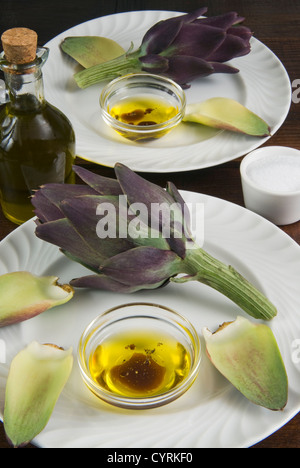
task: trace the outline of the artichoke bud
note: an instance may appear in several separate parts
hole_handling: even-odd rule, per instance
[[[270,328],[264,324],[255,324],[242,317],[238,317],[236,321],[223,324],[215,333],[211,333],[207,328],[203,329],[207,353],[214,366],[247,398],[253,403],[275,411],[283,410],[287,403],[288,395],[288,380],[284,364],[274,335]]]
[[[35,234],[38,238],[57,246],[68,258],[81,264],[94,273],[74,280],[70,283],[72,287],[97,289],[123,293],[131,293],[146,289],[155,289],[166,285],[171,281],[178,280],[178,275],[186,275],[184,279],[180,276],[179,282],[194,280],[204,283],[223,294],[252,316],[260,319],[271,320],[277,313],[276,307],[256,288],[231,266],[226,265],[198,246],[192,236],[191,214],[186,203],[173,183],[168,183],[166,190],[159,186],[146,180],[121,163],[116,163],[115,168],[116,179],[105,178],[75,165],[74,170],[85,185],[46,184],[37,191],[32,199],[37,217]],[[96,219],[98,215],[102,216],[101,220]]]
[[[73,362],[72,349],[64,350],[55,345],[41,344],[35,341],[16,355],[11,364],[6,387],[4,415],[4,428],[8,441],[15,447],[20,447],[26,445],[37,435],[42,431],[48,422],[58,398],[60,395],[71,373]]]
[[[231,12],[213,17],[202,17],[207,11],[206,6],[193,12],[175,17],[156,23],[146,32],[138,49],[134,51],[130,50],[118,57],[119,53],[118,45],[112,42],[104,43],[105,38],[88,37],[66,38],[61,45],[62,50],[83,65],[90,67],[75,74],[74,78],[80,88],[85,88],[102,81],[107,81],[128,73],[133,73],[143,71],[150,73],[162,74],[174,80],[184,88],[190,87],[190,82],[200,77],[205,77],[215,73],[239,73],[238,69],[226,63],[237,57],[241,57],[250,53],[252,32],[249,28],[241,25],[244,19],[235,12]],[[116,52],[116,57],[106,62],[112,56],[111,51]],[[105,53],[101,50],[105,48]]]
[[[25,271],[10,273],[0,276],[0,295],[1,299],[0,308],[0,327],[2,327],[19,322],[27,320],[49,309],[67,302],[74,296],[74,289],[68,285],[58,285],[58,277],[50,276],[39,277]]]

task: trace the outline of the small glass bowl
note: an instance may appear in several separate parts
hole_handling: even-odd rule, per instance
[[[130,140],[138,142],[145,142],[151,140],[160,138],[176,127],[182,120],[184,116],[186,105],[186,97],[182,88],[175,82],[167,78],[156,75],[144,73],[136,73],[123,76],[112,81],[103,89],[100,99],[100,104],[102,116],[105,122],[120,135]],[[161,123],[144,125],[137,125],[130,123],[125,123],[115,118],[111,114],[111,110],[118,104],[126,99],[134,99],[143,96],[148,99],[161,100],[162,103],[166,103],[176,109],[176,115],[170,119]]]
[[[78,363],[83,380],[89,389],[100,399],[114,406],[130,409],[148,409],[165,405],[175,400],[185,393],[193,384],[199,372],[201,357],[201,346],[199,336],[191,323],[182,316],[170,309],[160,305],[148,303],[132,303],[113,308],[96,318],[88,325],[81,337],[78,348]],[[170,336],[177,341],[179,347],[188,353],[190,364],[188,374],[171,389],[159,394],[135,397],[125,396],[102,386],[92,376],[90,368],[91,358],[100,344],[120,333],[124,334],[141,333],[137,336],[143,336],[142,330],[148,335],[153,333],[156,339],[158,335],[162,337]],[[134,346],[129,343],[129,347]]]

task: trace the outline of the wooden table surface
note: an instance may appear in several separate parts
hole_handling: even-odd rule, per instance
[[[164,10],[191,11],[203,5],[208,7],[209,15],[215,15],[234,10],[246,18],[245,24],[251,28],[255,36],[272,50],[279,58],[287,69],[294,90],[293,99],[289,115],[282,127],[267,144],[289,146],[300,149],[300,101],[300,71],[299,47],[300,35],[299,29],[300,15],[300,2],[293,0],[209,0],[201,2],[197,0],[109,0],[51,0],[47,1],[33,0],[1,0],[0,34],[11,27],[24,26],[37,30],[40,44],[45,43],[58,34],[75,25],[94,18],[118,12],[140,10]],[[239,171],[241,158],[216,167],[197,171],[169,174],[144,174],[145,177],[163,186],[169,180],[173,181],[178,188],[207,194],[227,200],[243,206],[243,199]],[[300,448],[300,413],[291,422],[265,440],[256,445],[255,448]],[[0,209],[0,241],[17,227],[4,218]],[[281,228],[300,245],[300,223]],[[78,161],[98,173],[113,177],[113,171],[108,168]],[[9,448],[5,438],[2,424],[0,424],[0,448]],[[32,444],[26,448],[35,448]]]

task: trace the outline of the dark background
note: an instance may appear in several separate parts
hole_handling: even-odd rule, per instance
[[[300,1],[294,0],[200,0],[77,0],[1,0],[0,33],[9,28],[19,26],[29,27],[37,31],[41,45],[63,31],[73,26],[88,20],[102,16],[119,12],[139,10],[156,10],[191,11],[201,6],[207,6],[209,16],[215,15],[234,10],[247,19],[247,25],[253,30],[255,37],[261,40],[267,45],[272,45],[273,50],[281,52],[282,58],[293,50],[292,46],[299,42],[299,21]],[[300,60],[298,55],[294,60]]]
[[[164,0],[0,0],[0,34],[12,27],[27,27],[33,29],[38,33],[40,46],[44,44],[57,35],[73,26],[94,18],[119,12],[141,10],[167,10],[188,12],[203,6],[208,6],[208,16],[221,14],[233,10],[246,18],[245,24],[252,29],[254,36],[270,48],[284,64],[290,76],[291,82],[300,78],[299,42],[300,38],[300,0]],[[239,172],[240,159],[217,167],[196,171],[172,174],[144,174],[145,177],[163,186],[167,180],[172,180],[179,188],[214,195],[243,206],[243,200]],[[293,103],[285,124],[267,144],[289,146],[300,149],[300,104]],[[261,448],[283,448],[300,447],[300,416],[298,415],[286,426],[255,447]],[[16,227],[0,214],[0,240]],[[300,244],[300,223],[283,229]],[[8,448],[3,430],[2,424],[0,424],[0,448]],[[98,166],[97,171],[103,175],[112,176],[112,170]],[[27,448],[35,448],[31,444]]]

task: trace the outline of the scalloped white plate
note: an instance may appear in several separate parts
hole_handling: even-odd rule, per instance
[[[145,33],[152,25],[161,20],[182,14],[178,12],[158,11],[137,11],[117,14],[98,18],[76,26],[59,35],[46,44],[50,49],[50,56],[44,68],[46,98],[64,112],[70,119],[75,129],[77,140],[77,153],[80,157],[89,161],[111,167],[118,161],[130,166],[132,170],[143,172],[173,172],[194,170],[217,165],[244,155],[265,143],[269,138],[256,138],[228,132],[221,132],[210,128],[192,124],[182,124],[165,137],[154,142],[142,144],[130,142],[118,135],[104,123],[100,114],[99,99],[103,84],[95,85],[85,90],[78,89],[73,77],[76,67],[76,63],[60,52],[60,42],[68,36],[99,35],[113,39],[122,45],[126,51],[132,42],[137,49]],[[261,42],[253,37],[251,54],[231,61],[241,72],[236,75],[217,74],[194,81],[191,88],[186,92],[188,103],[198,102],[213,97],[221,96],[235,99],[259,115],[269,123],[273,134],[279,129],[285,120],[291,104],[291,84],[286,71],[279,59]]]
[[[276,337],[287,369],[289,380],[289,399],[287,407],[281,412],[275,412],[253,405],[228,383],[213,367],[204,355],[199,376],[191,389],[181,398],[167,406],[151,410],[136,411],[117,409],[97,399],[83,384],[76,363],[69,381],[58,401],[48,425],[34,441],[37,445],[47,448],[97,448],[149,448],[248,447],[267,437],[288,422],[300,409],[300,373],[299,350],[293,347],[300,338],[300,247],[277,227],[259,216],[241,207],[216,198],[189,192],[182,192],[187,203],[205,204],[205,249],[223,261],[234,266],[266,294],[278,308],[278,316],[269,323]],[[0,329],[0,343],[5,344],[6,364],[0,364],[0,412],[3,407],[5,383],[10,362],[14,355],[33,340],[56,344],[65,348],[72,346],[75,354],[81,333],[91,320],[109,308],[120,304],[139,301],[154,302],[171,307],[191,320],[201,336],[202,327],[207,326],[214,332],[222,322],[233,320],[242,313],[240,309],[220,294],[201,284],[192,282],[181,285],[171,284],[165,288],[154,291],[145,291],[132,295],[119,295],[101,291],[77,290],[74,299],[66,305],[56,308],[26,322]],[[87,272],[83,267],[67,259],[57,248],[38,239],[34,233],[35,224],[32,220],[19,228],[0,243],[0,274],[20,270],[27,270],[39,275],[56,275],[64,282]]]

